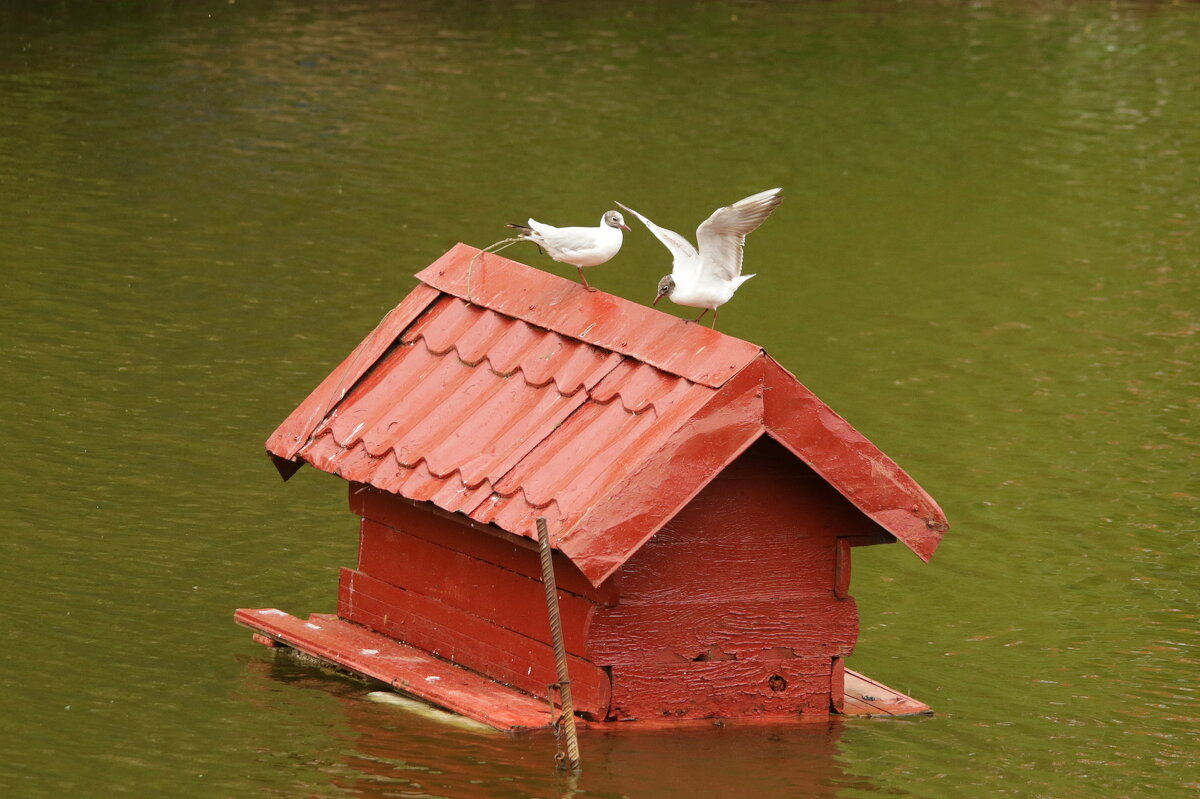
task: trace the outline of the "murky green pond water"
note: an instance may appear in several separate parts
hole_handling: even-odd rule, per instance
[[[1197,336],[1200,305],[1200,6],[1147,3],[800,3],[125,2],[0,5],[0,264],[5,457],[1,458],[0,796],[647,797],[1194,797],[1200,783],[1197,696]],[[723,330],[763,345],[937,496],[954,527],[928,567],[899,546],[858,550],[853,587],[864,625],[852,666],[934,705],[935,718],[782,729],[587,736],[585,775],[572,787],[553,774],[549,738],[508,739],[458,730],[365,700],[363,686],[271,658],[230,620],[233,607],[270,605],[305,614],[334,608],[336,566],[352,563],[357,539],[339,481],[308,469],[284,487],[262,454],[262,440],[414,283],[411,275],[459,240],[485,245],[524,215],[588,225],[616,198],[685,233],[718,205],[778,184],[789,200],[749,242],[747,268],[759,273],[720,314]],[[638,227],[619,258],[591,274],[602,289],[647,302],[667,264],[662,247]],[[510,253],[569,277],[536,252]]]

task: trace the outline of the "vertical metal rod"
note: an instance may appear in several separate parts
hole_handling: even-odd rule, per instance
[[[536,521],[542,574],[554,650],[558,687],[561,699],[561,723],[565,731],[567,742],[567,763],[565,768],[573,773],[580,770],[581,764],[576,731],[572,696],[552,560],[552,551],[545,517],[538,517]],[[564,767],[560,759],[559,768]]]

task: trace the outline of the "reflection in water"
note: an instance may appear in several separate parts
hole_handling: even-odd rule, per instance
[[[0,235],[6,456],[0,462],[5,657],[0,672],[0,737],[15,742],[0,768],[5,797],[132,793],[180,797],[387,794],[550,796],[564,789],[550,770],[550,744],[449,733],[361,699],[363,688],[269,661],[229,620],[235,606],[276,605],[299,614],[333,609],[337,566],[353,564],[356,536],[340,485],[303,471],[284,489],[259,453],[267,433],[412,285],[411,275],[461,239],[479,245],[498,239],[515,212],[589,223],[617,199],[682,232],[725,199],[780,184],[789,199],[748,244],[747,269],[758,273],[720,316],[723,330],[761,344],[936,495],[955,527],[928,567],[887,546],[859,550],[853,584],[864,627],[852,666],[935,706],[932,720],[772,732],[751,729],[587,738],[582,795],[726,795],[744,783],[757,795],[1174,796],[1194,781],[1196,569],[1195,431],[1200,85],[1194,78],[1200,6],[1129,2],[787,4],[712,0],[660,4],[364,1],[319,6],[287,0],[45,4],[0,3]],[[657,241],[635,232],[595,281],[600,288],[645,303],[668,265]],[[531,252],[522,259],[569,278],[571,272]]]
[[[840,763],[839,740],[844,725],[837,721],[784,726],[701,728],[648,732],[627,728],[616,731],[581,731],[581,749],[586,762],[583,774],[573,778],[554,769],[555,742],[550,732],[518,736],[462,729],[397,707],[369,701],[362,683],[322,673],[284,656],[270,660],[248,660],[238,691],[240,698],[268,716],[266,724],[292,724],[286,709],[268,698],[281,686],[328,695],[335,702],[327,709],[347,746],[335,763],[324,763],[320,770],[331,786],[361,796],[384,797],[420,795],[458,799],[501,796],[652,796],[657,797],[740,796],[751,786],[765,795],[815,797],[836,796],[841,787],[868,788],[870,782],[848,776]],[[317,791],[322,787],[314,782],[303,789]]]

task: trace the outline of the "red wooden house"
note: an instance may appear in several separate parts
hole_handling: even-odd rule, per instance
[[[549,520],[576,711],[589,723],[636,720],[827,718],[829,713],[890,714],[928,711],[927,706],[844,669],[857,637],[858,617],[849,589],[852,547],[898,541],[928,561],[947,526],[940,508],[913,480],[758,346],[497,256],[471,260],[478,250],[461,244],[416,276],[421,283],[287,419],[266,444],[285,480],[305,462],[348,480],[351,510],[361,518],[358,564],[341,572],[337,613],[302,620],[275,609],[241,609],[235,617],[267,645],[284,645],[507,730],[543,726],[551,720],[544,697],[555,673],[536,545],[535,518]]]

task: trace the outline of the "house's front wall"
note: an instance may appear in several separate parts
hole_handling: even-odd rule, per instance
[[[828,485],[775,442],[764,438],[755,443],[692,501],[617,572],[620,604],[594,612],[590,634],[591,660],[612,671],[612,717],[639,719],[777,716],[827,713],[841,698],[841,658],[852,651],[859,627],[855,605],[847,592],[849,539],[877,534],[878,528]]]

